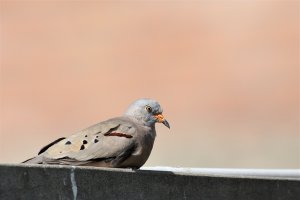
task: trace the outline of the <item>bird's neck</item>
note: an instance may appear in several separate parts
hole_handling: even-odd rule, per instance
[[[142,125],[140,126],[145,126],[153,130],[155,130],[155,123],[148,122],[146,121],[141,117],[134,116],[128,115],[124,115],[129,118],[137,124]]]

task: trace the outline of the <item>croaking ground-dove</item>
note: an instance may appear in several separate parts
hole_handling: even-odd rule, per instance
[[[158,102],[152,99],[139,99],[131,104],[123,116],[110,119],[96,124],[68,137],[63,137],[56,140],[41,149],[37,156],[23,162],[24,163],[39,164],[52,164],[75,165],[124,168],[139,168],[147,161],[152,149],[156,135],[155,124],[157,122],[162,123],[169,128],[170,128],[169,124],[162,114],[162,109]]]

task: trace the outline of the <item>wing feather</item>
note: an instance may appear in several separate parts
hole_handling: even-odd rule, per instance
[[[136,127],[130,122],[121,118],[115,118],[97,124],[92,126],[66,138],[61,138],[53,142],[46,146],[40,151],[44,157],[44,163],[55,164],[61,164],[84,165],[96,160],[101,161],[113,160],[112,163],[114,165],[126,159],[133,152],[135,144],[135,139],[137,131]]]

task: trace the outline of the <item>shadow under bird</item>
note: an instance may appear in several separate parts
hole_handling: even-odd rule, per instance
[[[131,168],[138,169],[146,162],[150,155],[154,142],[156,136],[155,123],[163,123],[166,127],[170,128],[169,124],[162,114],[163,110],[158,102],[152,99],[139,99],[131,104],[123,116],[110,119],[96,124],[68,137],[63,137],[56,140],[42,148],[36,157],[27,160],[22,163],[39,164],[54,164],[71,165],[92,166],[103,167],[126,168]]]

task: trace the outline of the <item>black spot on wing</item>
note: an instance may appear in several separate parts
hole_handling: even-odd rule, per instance
[[[64,144],[66,145],[70,145],[71,143],[72,142],[68,141]]]
[[[85,148],[84,144],[83,146],[82,144],[80,150],[84,150]]]
[[[87,144],[88,143],[87,140],[83,140],[83,144]]]
[[[39,152],[38,155],[43,153],[49,148],[60,141],[65,139],[65,137],[61,137],[63,138],[60,138],[43,147]]]
[[[99,140],[97,139],[95,139],[94,142],[95,143],[99,142]]]

